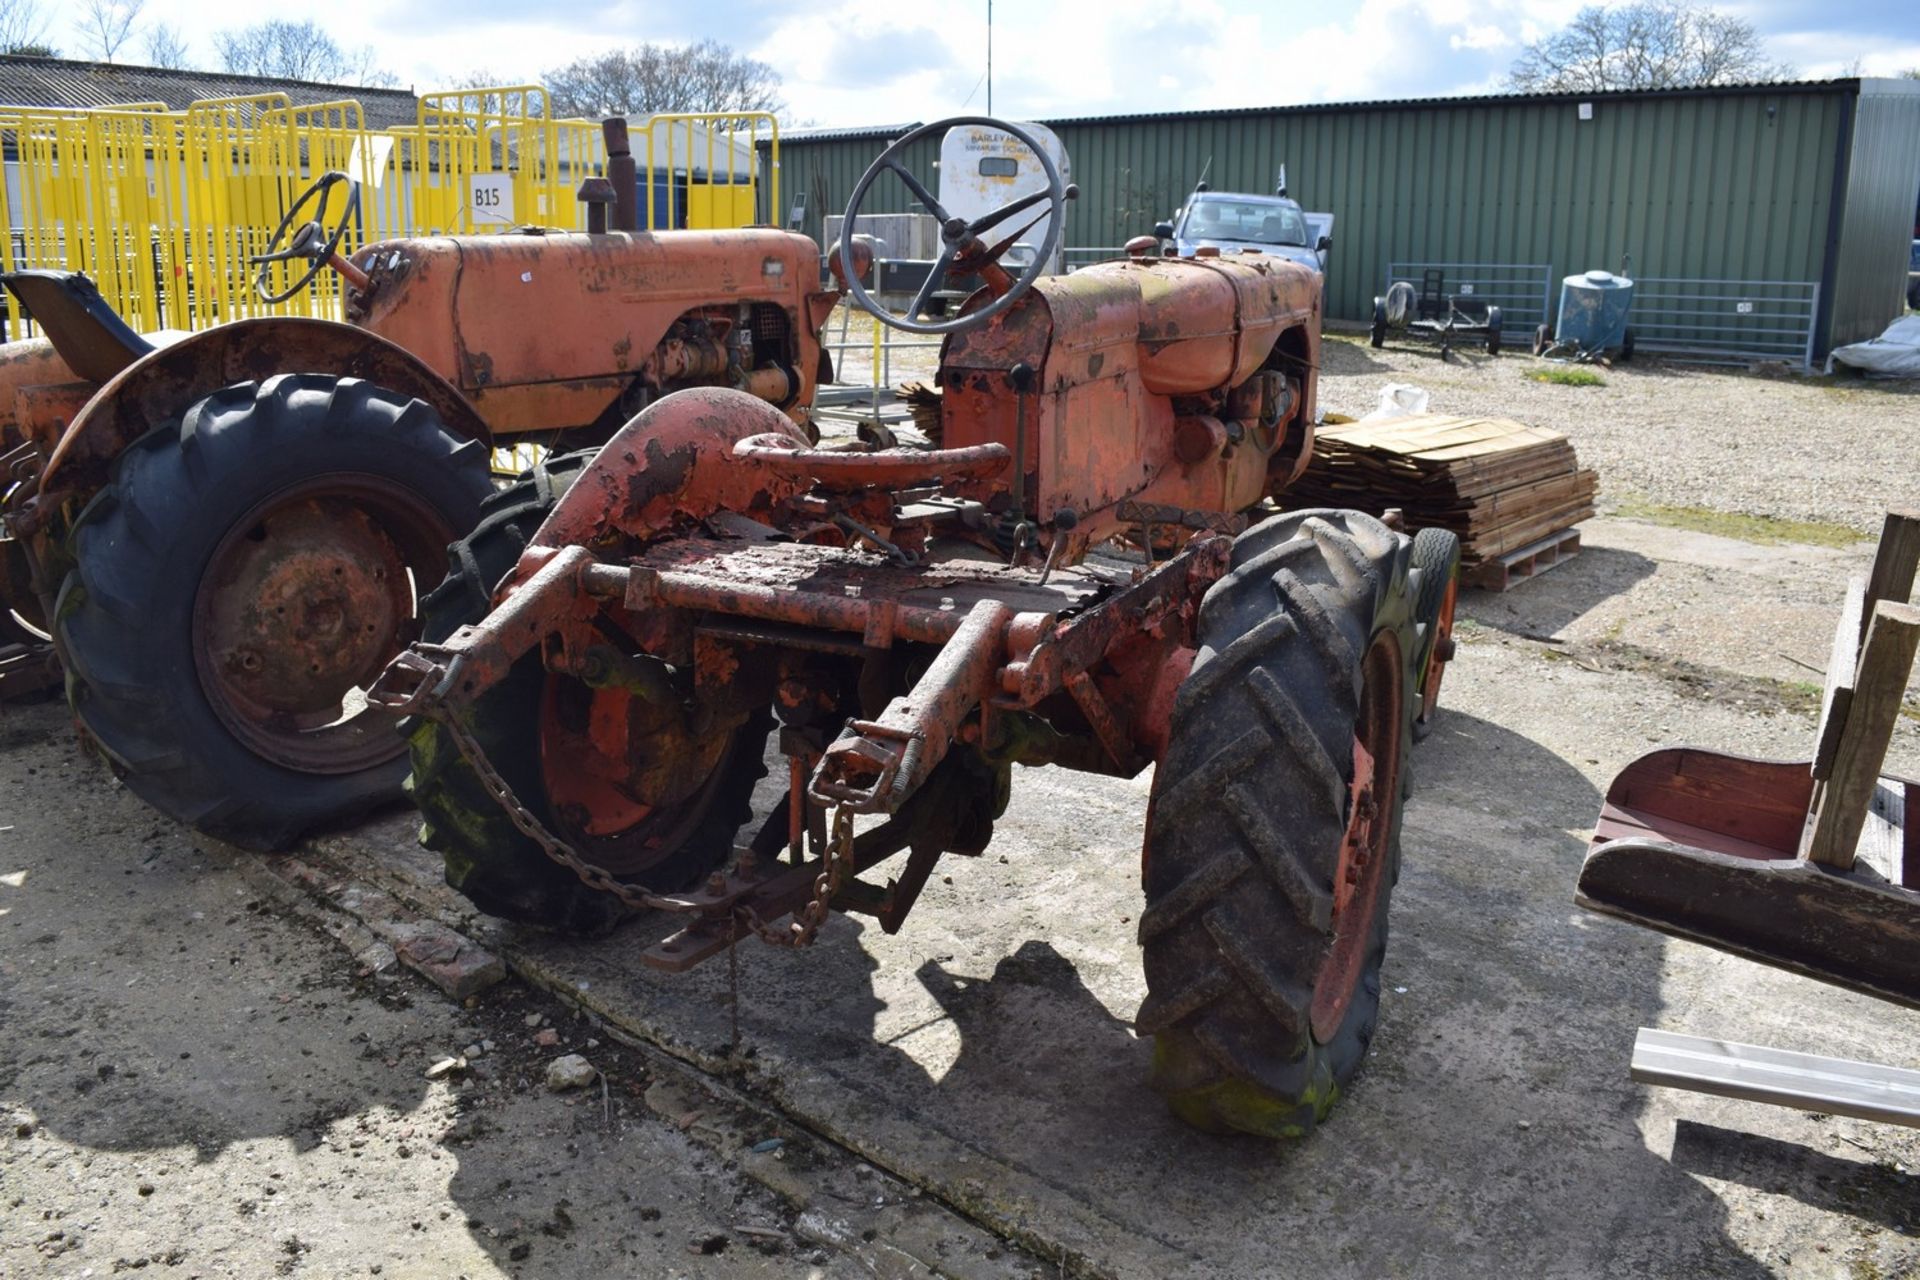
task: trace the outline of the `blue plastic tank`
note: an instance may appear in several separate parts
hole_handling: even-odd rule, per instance
[[[1624,342],[1634,285],[1633,280],[1602,270],[1594,270],[1564,278],[1555,336],[1557,342],[1573,344],[1586,353],[1620,348]]]

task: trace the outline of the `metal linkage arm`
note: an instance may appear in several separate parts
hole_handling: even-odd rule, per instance
[[[823,804],[840,804],[857,812],[897,812],[945,756],[967,717],[994,692],[1007,654],[1007,632],[1016,614],[1003,602],[986,600],[976,603],[923,676],[906,695],[894,698],[876,721],[851,721],[845,734],[826,749],[809,787],[812,798]]]
[[[366,693],[368,703],[402,714],[429,714],[470,703],[506,676],[515,661],[532,649],[584,600],[592,604],[580,582],[586,570],[598,562],[587,548],[572,545],[554,554],[518,590],[477,624],[462,626],[441,644],[417,643],[398,654]]]

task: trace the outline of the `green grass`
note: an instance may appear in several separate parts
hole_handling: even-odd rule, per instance
[[[1590,369],[1575,367],[1549,367],[1528,371],[1524,376],[1533,381],[1558,385],[1578,387],[1606,386],[1606,380]]]
[[[1760,544],[1806,544],[1834,547],[1847,547],[1869,540],[1870,535],[1840,524],[1731,513],[1699,507],[1663,505],[1628,499],[1620,502],[1613,513],[1623,517]]]

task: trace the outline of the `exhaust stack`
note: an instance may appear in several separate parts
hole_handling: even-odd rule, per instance
[[[615,231],[635,232],[639,230],[637,167],[631,152],[626,117],[614,116],[603,121],[603,134],[607,156],[607,176],[614,188],[611,229]]]

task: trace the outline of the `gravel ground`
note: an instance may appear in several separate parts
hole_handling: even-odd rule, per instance
[[[1320,408],[1358,416],[1376,406],[1381,388],[1393,381],[1426,387],[1434,411],[1496,415],[1563,431],[1572,438],[1583,463],[1600,472],[1602,509],[1616,509],[1628,501],[1835,524],[1874,536],[1888,507],[1912,503],[1916,495],[1914,460],[1920,452],[1920,381],[1900,380],[1869,384],[1860,379],[1767,375],[1646,359],[1600,372],[1605,386],[1576,387],[1537,382],[1525,375],[1552,366],[1525,354],[1458,354],[1443,364],[1435,347],[1403,345],[1374,350],[1361,338],[1333,334],[1324,345]]]
[[[1356,417],[1375,407],[1382,387],[1399,381],[1428,389],[1435,412],[1502,416],[1563,431],[1571,437],[1584,464],[1600,472],[1602,510],[1643,503],[1839,525],[1873,537],[1887,508],[1916,500],[1915,457],[1920,455],[1920,381],[1765,374],[1643,358],[1601,373],[1605,386],[1571,387],[1534,381],[1526,375],[1553,366],[1511,348],[1496,359],[1470,351],[1441,362],[1437,346],[1403,343],[1374,351],[1361,336],[1332,332],[1324,343],[1319,408]],[[857,384],[871,379],[871,320],[856,314],[846,328],[853,348],[836,357],[843,381]],[[932,376],[937,352],[903,348],[891,357],[891,383]],[[842,312],[829,325],[829,339],[838,341]]]

